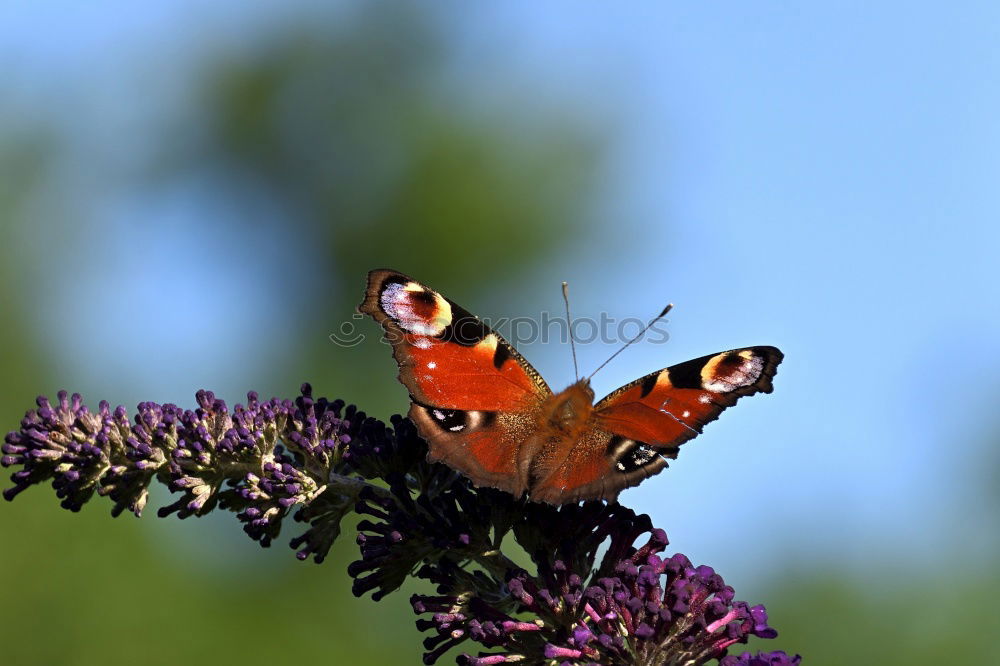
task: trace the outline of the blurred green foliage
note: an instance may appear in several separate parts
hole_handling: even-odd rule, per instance
[[[806,656],[805,663],[816,666],[839,666],[845,664],[875,664],[887,666],[1000,663],[1000,649],[995,638],[1000,634],[1000,615],[996,611],[996,597],[1000,592],[1000,580],[995,571],[987,573],[974,563],[959,565],[960,556],[943,554],[936,567],[926,570],[915,570],[906,562],[893,569],[880,562],[867,571],[804,571],[768,586],[766,603],[773,625],[779,629],[778,641],[786,651],[796,651]]]

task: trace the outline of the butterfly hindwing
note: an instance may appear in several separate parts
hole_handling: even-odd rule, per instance
[[[475,485],[494,487],[519,496],[527,490],[527,482],[519,471],[520,449],[531,433],[537,417],[534,412],[478,411],[445,410],[413,403],[408,414],[429,445],[429,459],[445,463],[470,478]]]
[[[694,359],[647,375],[616,390],[597,403],[585,433],[573,453],[530,488],[532,498],[553,503],[598,498],[613,499],[622,489],[633,486],[667,466],[667,459],[676,458],[680,445],[700,434],[704,425],[714,420],[741,397],[772,390],[772,379],[784,355],[777,349],[768,345],[731,350]]]
[[[518,494],[526,489],[517,472],[517,452],[535,422],[541,402],[552,393],[541,377],[511,345],[477,317],[428,287],[400,273],[389,270],[370,271],[365,299],[358,308],[381,324],[399,367],[399,378],[410,393],[412,403],[409,415],[430,445],[430,458],[443,461],[470,477],[479,485],[490,485]]]
[[[531,500],[556,504],[601,498],[613,502],[622,489],[635,485],[666,467],[665,457],[676,458],[676,451],[653,452],[652,448],[644,443],[632,441],[601,428],[594,422],[580,437],[578,442],[561,462],[533,484],[530,490]]]

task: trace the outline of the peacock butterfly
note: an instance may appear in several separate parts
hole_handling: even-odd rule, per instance
[[[489,486],[537,501],[559,504],[591,499],[614,500],[622,489],[635,485],[667,466],[667,459],[676,458],[680,445],[700,434],[702,427],[741,397],[772,390],[772,379],[784,355],[774,346],[758,346],[735,349],[701,357],[653,372],[617,389],[595,404],[588,376],[555,395],[540,375],[510,344],[478,318],[434,290],[396,271],[382,269],[369,272],[366,295],[358,310],[372,316],[383,328],[399,367],[399,379],[409,391],[412,403],[408,414],[429,445],[429,459],[441,461],[467,476],[476,486]]]

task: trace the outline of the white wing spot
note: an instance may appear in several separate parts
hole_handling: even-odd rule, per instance
[[[690,415],[690,411],[686,410],[682,413],[682,417],[685,418],[689,417]]]
[[[640,466],[644,465],[655,457],[655,453],[651,447],[647,446],[640,446],[633,454],[633,461]]]
[[[426,364],[428,369],[434,369],[438,366],[436,366],[436,362],[432,361],[431,361]]]

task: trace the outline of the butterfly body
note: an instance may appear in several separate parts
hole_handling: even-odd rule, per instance
[[[554,394],[536,370],[497,333],[461,307],[413,279],[390,269],[370,272],[366,296],[359,309],[381,323],[400,369],[399,378],[411,395],[409,416],[429,445],[429,458],[449,465],[470,478],[476,485],[493,487],[553,504],[600,498],[611,500],[622,490],[662,470],[677,453],[679,445],[700,433],[702,427],[743,396],[772,390],[771,380],[783,355],[775,347],[749,347],[709,355],[657,371],[624,386],[597,402],[588,379],[579,380],[560,392]]]
[[[518,469],[527,491],[542,484],[550,472],[564,462],[565,457],[571,454],[575,444],[585,436],[593,415],[594,394],[587,380],[580,380],[561,392],[546,397],[540,406],[533,434],[519,450]]]

